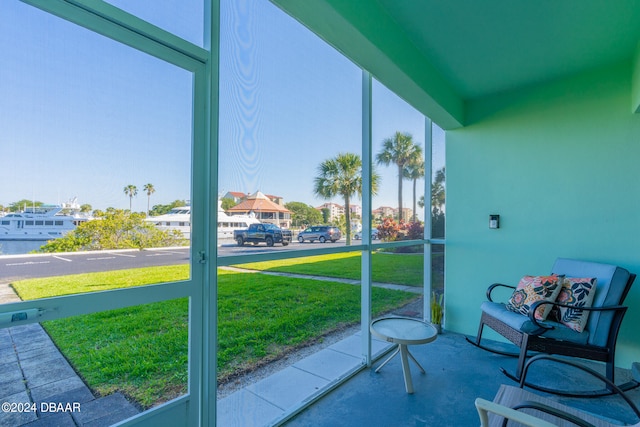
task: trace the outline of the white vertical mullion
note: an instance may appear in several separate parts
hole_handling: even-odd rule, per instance
[[[206,218],[206,196],[208,188],[207,183],[202,178],[207,172],[206,154],[208,150],[207,143],[207,83],[207,67],[203,66],[201,70],[196,72],[194,78],[193,111],[193,143],[191,187],[191,269],[193,290],[190,297],[189,352],[189,386],[190,400],[188,418],[190,425],[197,425],[200,418],[202,387],[202,378],[206,378],[207,369],[206,341],[202,340],[208,334],[206,325],[203,321],[208,311],[205,297],[207,288],[205,285],[208,274],[209,265],[200,261],[207,258],[208,226]]]
[[[432,264],[431,244],[430,244],[432,229],[431,206],[432,176],[432,120],[425,116],[425,133],[424,164],[425,168],[424,205],[424,237],[425,241],[424,245],[423,270],[423,291],[424,295],[423,300],[424,305],[423,312],[423,316],[425,320],[431,320],[431,315],[430,306],[431,302]]]
[[[209,54],[206,70],[206,133],[207,158],[203,180],[207,183],[204,198],[206,202],[206,211],[207,259],[207,269],[203,286],[203,299],[205,307],[202,320],[203,327],[203,334],[201,338],[203,343],[203,375],[200,399],[200,425],[207,426],[215,426],[217,422],[217,350],[218,326],[217,311],[218,285],[217,268],[218,264],[217,253],[217,225],[218,211],[217,207],[218,177],[219,72],[220,0],[205,0],[205,36],[204,45]]]
[[[361,261],[361,320],[362,352],[364,361],[368,367],[371,363],[371,340],[369,328],[371,321],[371,291],[372,287],[371,248],[371,231],[372,179],[372,143],[371,139],[372,117],[372,82],[370,73],[363,70],[362,75],[362,163],[363,167],[362,186],[362,238],[367,248],[362,252]]]
[[[213,27],[216,31],[209,31],[212,50],[206,51],[108,4],[90,0],[22,0],[26,3],[116,41],[193,73],[192,148],[191,198],[193,206],[191,222],[197,233],[192,233],[189,290],[189,396],[187,425],[215,425],[216,333],[216,288],[215,237],[211,240],[212,228],[211,223],[216,224],[217,209],[210,209],[212,188],[216,189],[217,167],[217,115],[218,69],[218,32],[219,24],[217,0],[203,0],[211,18],[205,16],[206,22],[205,28]],[[145,291],[149,297],[142,304],[154,301],[154,295],[167,289],[162,287],[148,287]],[[63,312],[65,306],[73,306],[82,295],[60,300]],[[96,305],[95,312],[104,310],[103,306]],[[206,263],[199,263],[203,256]]]

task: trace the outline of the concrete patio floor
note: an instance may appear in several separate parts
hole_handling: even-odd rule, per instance
[[[401,366],[399,358],[395,358],[378,373],[373,372],[382,361],[375,362],[372,368],[367,368],[297,415],[284,424],[291,427],[306,426],[374,426],[378,427],[417,426],[479,426],[479,420],[474,404],[476,396],[492,400],[501,384],[517,385],[500,372],[499,368],[504,367],[513,372],[516,366],[517,359],[484,351],[468,343],[463,335],[445,332],[434,343],[411,347],[411,351],[426,370],[426,374],[421,374],[412,363],[411,370],[415,392],[411,395],[405,392]],[[529,378],[539,384],[573,390],[602,388],[602,384],[595,384],[582,374],[563,365],[555,364],[541,364],[538,370],[531,370]],[[549,396],[565,404],[577,407],[604,417],[634,423],[638,421],[622,399],[614,396],[586,399]],[[623,383],[632,377],[629,369],[618,369],[616,383]],[[640,405],[640,388],[627,392],[633,401]],[[604,368],[596,363],[584,362],[602,372]],[[508,345],[496,343],[500,348],[509,349]]]
[[[373,372],[393,345],[376,339],[372,341],[373,354],[378,358],[371,368],[361,369],[361,334],[356,333],[220,400],[218,404],[218,427],[283,425],[290,426],[394,426],[477,426],[479,422],[473,402],[476,397],[492,399],[502,383],[514,384],[498,370],[501,366],[511,370],[515,369],[516,359],[483,351],[466,342],[463,335],[444,331],[434,343],[410,347],[411,351],[426,370],[422,375],[414,364],[410,364],[415,393],[406,394],[399,357],[395,357],[378,373]],[[0,368],[3,375],[0,381],[0,402],[80,402],[82,411],[76,413],[0,414],[0,426],[107,426],[133,415],[138,411],[118,394],[96,399],[57,351],[38,324],[2,330]],[[562,402],[605,417],[630,422],[637,421],[619,398],[610,396],[594,399],[552,397]],[[554,365],[544,372],[532,372],[532,379],[548,386],[561,385],[573,388],[589,385],[585,378],[566,367]],[[618,369],[617,382],[622,383],[632,376],[628,369]],[[640,389],[634,389],[627,394],[640,405]],[[348,378],[344,384],[337,385],[341,378]],[[313,402],[309,408],[302,409],[308,402]],[[325,390],[331,390],[327,395],[320,397]]]
[[[395,357],[378,373],[374,372],[393,345],[372,338],[373,367],[362,367],[361,332],[351,335],[219,400],[217,425],[223,427],[243,427],[281,425],[292,426],[365,426],[369,427],[424,426],[478,426],[479,421],[473,402],[477,396],[491,400],[502,383],[514,384],[499,371],[500,366],[514,371],[516,359],[481,350],[468,343],[463,335],[445,331],[433,343],[409,347],[411,351],[426,371],[424,375],[410,362],[414,393],[406,394],[399,357]],[[58,351],[39,324],[0,329],[0,402],[77,402],[81,403],[81,413],[0,413],[0,426],[107,426],[134,415],[138,410],[118,394],[96,399]],[[594,399],[581,399],[551,396],[561,402],[606,417],[631,423],[637,421],[620,399],[612,396]],[[540,371],[532,371],[532,380],[547,386],[584,387],[587,379],[566,367],[554,365]],[[618,368],[617,383],[623,383],[631,377],[630,370]],[[634,389],[627,394],[640,405],[640,389]],[[495,343],[498,347],[509,348],[506,344]],[[420,313],[396,313],[413,316]],[[303,409],[311,401],[311,406]]]
[[[245,427],[278,425],[320,427],[352,426],[383,427],[414,426],[478,426],[479,420],[474,404],[476,396],[491,400],[502,383],[516,385],[499,371],[501,366],[513,371],[517,359],[484,351],[468,343],[463,335],[445,332],[434,342],[409,348],[426,371],[424,375],[410,362],[414,393],[406,394],[400,360],[397,356],[378,373],[373,372],[382,362],[385,351],[394,347],[385,342],[374,339],[371,345],[379,359],[370,367],[354,373],[360,365],[360,333],[343,340],[223,399],[218,402],[218,426],[230,427],[241,426]],[[581,389],[597,389],[603,385],[592,382],[582,374],[562,365],[541,365],[541,370],[531,370],[530,378],[541,385]],[[585,399],[550,396],[561,402],[609,418],[630,422],[637,422],[633,414],[619,397],[610,396],[601,398]],[[632,377],[629,369],[617,369],[617,382],[622,383]],[[640,405],[640,389],[634,389],[627,394]],[[292,417],[286,414],[300,409],[304,404],[315,400],[310,406]],[[336,385],[338,378],[350,377],[344,384]],[[317,398],[322,389],[331,390],[326,396]],[[509,350],[510,345],[495,343],[500,348]],[[599,364],[584,362],[601,371]]]

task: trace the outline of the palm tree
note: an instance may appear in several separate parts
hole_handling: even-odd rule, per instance
[[[436,171],[435,177],[431,187],[431,205],[432,215],[435,216],[442,213],[442,207],[444,206],[446,197],[445,182],[446,176],[445,171],[445,167],[443,167]],[[425,204],[425,199],[422,195],[418,201],[418,207],[424,208]]]
[[[137,195],[137,187],[134,185],[129,185],[125,186],[123,192],[130,198],[130,212],[132,209],[132,198]]]
[[[150,198],[151,194],[155,193],[156,190],[155,189],[153,185],[154,184],[146,183],[143,188],[146,193],[148,197],[147,215],[149,215],[150,209]]]
[[[432,185],[431,204],[432,208],[432,215],[436,216],[442,212],[442,208],[445,203],[445,167],[443,167],[436,171],[435,177],[434,181]]]
[[[425,166],[424,159],[422,153],[422,148],[418,145],[416,145],[416,149],[413,157],[404,170],[404,177],[413,181],[413,222],[416,222],[417,218],[417,214],[416,210],[417,206],[416,190],[417,184],[417,180],[425,176]]]
[[[397,131],[393,137],[383,140],[383,146],[382,151],[377,154],[376,159],[378,164],[383,164],[387,166],[394,163],[398,169],[398,205],[399,219],[402,219],[402,184],[404,177],[404,169],[414,156],[415,152],[418,147],[413,141],[411,134]]]
[[[339,195],[343,197],[345,206],[346,238],[346,244],[350,246],[351,240],[351,232],[350,203],[351,197],[355,194],[361,197],[362,191],[362,161],[359,155],[351,153],[340,153],[334,158],[323,161],[318,168],[318,175],[314,180],[314,193],[319,196],[325,199],[330,199]],[[376,193],[380,176],[372,170],[371,189],[372,194]]]

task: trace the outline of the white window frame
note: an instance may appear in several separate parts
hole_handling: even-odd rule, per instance
[[[378,248],[424,244],[424,313],[428,321],[431,283],[430,209],[425,206],[425,232],[423,240],[387,243],[372,243],[370,230],[372,203],[370,187],[373,160],[371,135],[372,107],[372,77],[367,71],[362,71],[362,89],[363,229],[363,239],[359,245],[244,255],[217,257],[217,209],[207,208],[216,205],[213,195],[218,194],[218,174],[219,0],[205,0],[204,48],[199,47],[100,0],[20,0],[38,8],[193,73],[193,123],[191,195],[192,209],[191,274],[187,281],[60,297],[1,305],[0,313],[35,308],[43,310],[39,321],[56,319],[185,297],[190,298],[189,353],[189,385],[187,394],[127,420],[121,425],[216,425],[217,267],[241,263],[303,257],[331,253],[361,251],[361,301],[362,365],[359,370],[371,365],[371,338],[369,330],[371,320],[371,252]],[[431,188],[431,121],[425,118],[425,204],[430,200]]]
[[[216,278],[214,257],[208,256],[216,251],[215,233],[209,233],[209,225],[217,220],[217,209],[207,213],[206,208],[210,203],[208,189],[215,187],[209,167],[217,161],[215,150],[210,150],[217,145],[217,111],[211,107],[212,86],[217,87],[217,55],[183,40],[109,4],[94,0],[21,0],[23,2],[181,68],[193,74],[193,131],[191,149],[192,157],[191,198],[194,202],[191,209],[193,226],[197,233],[192,233],[190,269],[190,278],[184,281],[20,302],[0,305],[0,313],[36,309],[40,311],[39,322],[187,297],[189,301],[189,371],[188,390],[185,395],[141,413],[125,421],[121,425],[215,425],[215,410],[209,411],[206,401],[215,403],[215,350],[215,336],[208,333],[215,330],[215,322],[208,308],[215,299]],[[217,12],[209,10],[211,17]],[[214,378],[203,382],[203,378]],[[214,422],[207,422],[211,416]]]

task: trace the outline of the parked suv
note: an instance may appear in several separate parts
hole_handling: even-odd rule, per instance
[[[371,232],[371,239],[374,240],[378,239],[379,235],[379,231],[376,229],[372,229]],[[361,240],[362,238],[362,231],[358,231],[353,235],[354,240]]]
[[[328,240],[333,243],[338,240],[342,237],[340,231],[337,227],[329,226],[312,226],[299,233],[298,240],[301,244],[302,242],[309,241],[313,243],[317,239],[320,243],[324,243]]]

